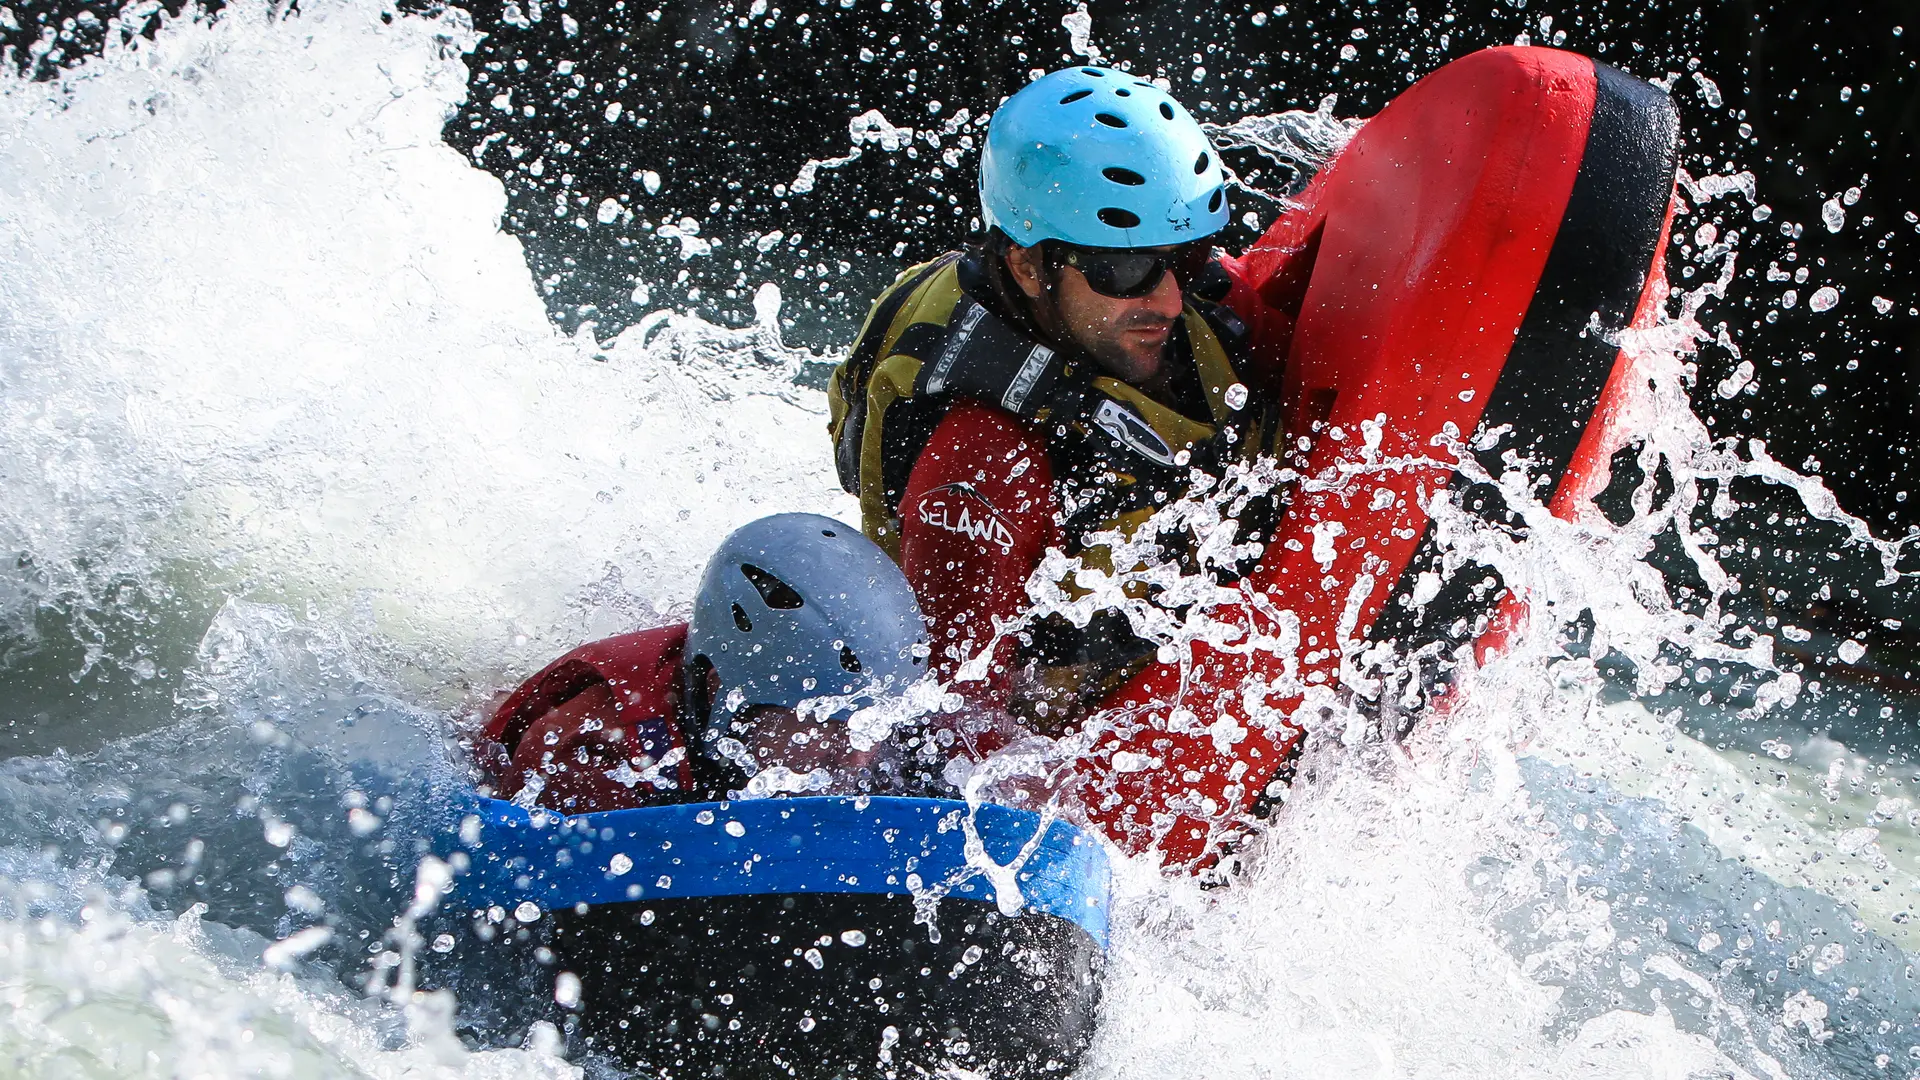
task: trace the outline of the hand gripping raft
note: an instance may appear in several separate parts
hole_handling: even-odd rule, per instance
[[[1374,116],[1240,262],[1266,303],[1294,318],[1279,391],[1289,434],[1305,440],[1296,467],[1309,478],[1364,460],[1362,446],[1378,430],[1375,459],[1450,459],[1447,444],[1509,428],[1484,458],[1498,477],[1501,453],[1516,449],[1555,490],[1548,506],[1565,517],[1605,472],[1606,429],[1628,375],[1609,331],[1651,322],[1665,293],[1660,273],[1677,164],[1677,116],[1667,95],[1604,64],[1552,49],[1511,47],[1472,54],[1423,78]],[[1493,602],[1456,587],[1417,607],[1405,601],[1438,554],[1423,500],[1448,489],[1492,516],[1499,500],[1471,490],[1448,466],[1377,470],[1344,488],[1294,492],[1249,588],[1272,603],[1218,615],[1256,636],[1299,637],[1294,659],[1192,646],[1189,667],[1164,662],[1143,670],[1106,703],[1107,733],[1081,764],[1076,783],[1087,809],[1122,845],[1186,865],[1206,855],[1224,825],[1253,807],[1298,747],[1303,710],[1322,707],[1345,660],[1373,641],[1395,640],[1404,648],[1480,634]]]

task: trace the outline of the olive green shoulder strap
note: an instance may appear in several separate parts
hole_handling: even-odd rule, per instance
[[[951,252],[912,271],[876,302],[850,352],[838,371],[835,385],[845,410],[835,430],[835,457],[838,476],[844,491],[858,495],[860,480],[860,450],[866,410],[866,388],[876,364],[890,334],[892,324],[909,299],[934,275],[958,259],[961,253]]]

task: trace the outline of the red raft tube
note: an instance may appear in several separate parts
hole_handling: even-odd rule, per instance
[[[1264,303],[1292,318],[1291,340],[1258,343],[1284,359],[1279,388],[1291,430],[1305,440],[1296,468],[1311,478],[1359,460],[1366,428],[1378,429],[1377,458],[1451,460],[1445,444],[1498,442],[1478,455],[1497,478],[1503,454],[1516,450],[1554,490],[1540,492],[1563,518],[1606,477],[1609,419],[1630,375],[1609,331],[1651,322],[1664,298],[1663,261],[1677,166],[1677,115],[1666,93],[1577,53],[1509,46],[1471,54],[1421,79],[1370,120],[1239,263]],[[1470,509],[1497,521],[1505,510],[1496,492],[1473,490],[1452,467],[1433,464],[1377,471],[1339,490],[1293,492],[1263,563],[1245,583],[1272,602],[1268,611],[1215,612],[1257,636],[1282,633],[1275,609],[1298,618],[1298,661],[1191,645],[1190,665],[1159,663],[1138,674],[1105,704],[1106,736],[1080,764],[1072,786],[1091,817],[1129,851],[1157,850],[1171,866],[1201,862],[1270,789],[1300,745],[1302,710],[1320,707],[1336,684],[1341,662],[1373,642],[1394,640],[1403,651],[1462,643],[1487,630],[1495,600],[1468,590],[1486,574],[1461,575],[1423,606],[1409,603],[1416,579],[1440,557],[1423,500],[1450,488]]]

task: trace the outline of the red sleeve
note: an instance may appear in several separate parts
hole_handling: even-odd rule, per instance
[[[915,464],[900,504],[902,566],[918,598],[932,633],[934,671],[945,679],[991,640],[995,619],[1011,619],[1027,607],[1025,583],[1049,546],[1060,544],[1051,464],[1038,437],[1009,413],[963,400],[948,411]],[[1010,638],[998,645],[986,684],[958,685],[956,691],[1004,705],[1014,645]]]

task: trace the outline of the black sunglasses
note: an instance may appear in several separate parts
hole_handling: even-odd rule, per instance
[[[1204,240],[1171,247],[1146,249],[1116,249],[1084,247],[1055,242],[1048,244],[1048,258],[1058,266],[1071,266],[1080,272],[1094,291],[1110,298],[1131,299],[1143,297],[1153,292],[1167,273],[1171,272],[1184,291],[1196,280],[1211,260],[1212,245]]]

